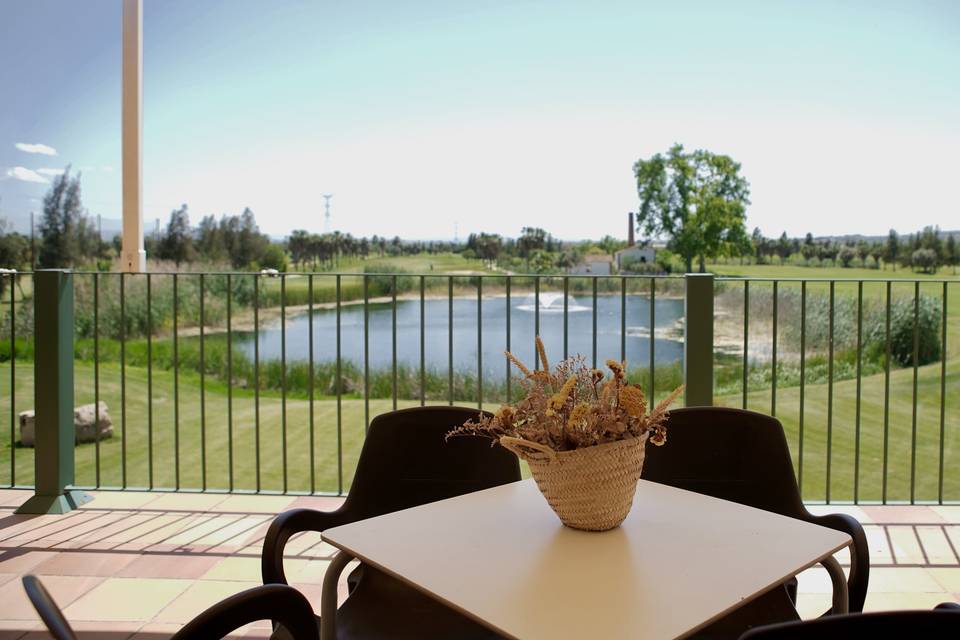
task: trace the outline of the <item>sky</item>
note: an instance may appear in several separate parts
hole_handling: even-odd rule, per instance
[[[323,193],[332,193],[331,228],[354,234],[440,240],[483,230],[517,237],[522,226],[539,226],[564,239],[625,237],[627,213],[638,205],[632,164],[678,143],[732,156],[752,187],[747,225],[770,235],[912,232],[927,224],[960,229],[960,206],[955,195],[960,125],[960,3],[859,1],[577,2],[519,0],[363,1],[144,0],[144,216],[147,229],[184,202],[193,220],[252,208],[263,231],[280,237],[297,228],[323,232]],[[120,126],[121,0],[0,0],[0,214],[22,225],[31,210],[39,213],[50,179],[68,165],[82,173],[83,202],[93,216],[121,217]]]

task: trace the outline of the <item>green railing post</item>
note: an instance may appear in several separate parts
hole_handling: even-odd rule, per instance
[[[87,494],[66,489],[74,482],[74,449],[75,443],[74,416],[73,333],[74,329],[73,274],[64,270],[39,270],[34,275],[35,395],[35,494],[16,511],[21,514],[60,514],[68,512],[92,498]]]
[[[710,274],[686,274],[685,279],[686,288],[684,325],[685,329],[684,356],[685,406],[711,406],[713,402],[713,366],[714,362],[713,347],[714,275]]]

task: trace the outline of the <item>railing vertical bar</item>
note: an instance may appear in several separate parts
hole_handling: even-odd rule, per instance
[[[563,280],[563,357],[565,361],[569,357],[568,352],[568,322],[569,300],[569,277],[564,275]]]
[[[483,362],[482,358],[483,354],[482,327],[483,318],[482,313],[482,284],[483,280],[482,276],[477,276],[477,377],[478,409],[482,411],[483,407]]]
[[[454,402],[454,364],[453,360],[454,344],[453,331],[454,333],[453,318],[453,276],[448,276],[448,403],[452,406]]]
[[[261,445],[260,412],[260,370],[259,347],[260,337],[259,333],[260,281],[260,276],[254,273],[254,383],[255,457],[255,473],[256,493],[260,492],[262,488],[261,481]]]
[[[315,434],[315,403],[314,399],[315,391],[314,385],[315,381],[314,334],[314,316],[313,312],[314,296],[314,273],[309,273],[308,278],[308,391],[309,418],[310,494],[316,493]]]
[[[369,279],[365,273],[363,279],[363,298],[364,302],[363,307],[364,333],[363,343],[364,349],[364,435],[369,428],[370,421],[369,410],[369,285],[368,287]]]
[[[826,503],[830,503],[831,489],[832,451],[833,419],[833,384],[834,362],[834,343],[835,281],[831,280],[829,284],[829,307],[828,330],[828,383],[827,392],[828,396],[827,409],[826,488]]]
[[[93,329],[94,339],[94,371],[95,419],[97,426],[95,430],[95,485],[98,489],[101,485],[101,465],[100,432],[99,426],[100,420],[100,411],[99,407],[100,395],[99,354],[99,273],[93,273],[93,308],[94,325]],[[13,365],[13,356],[14,352],[11,348],[11,365]],[[11,297],[11,310],[13,307],[13,301]],[[15,328],[15,323],[12,323],[11,327]],[[11,398],[11,407],[13,407],[13,402]]]
[[[910,503],[915,504],[916,466],[916,447],[917,439],[918,391],[919,329],[919,311],[920,283],[918,279],[914,284],[913,344],[912,356],[913,360],[912,399],[911,442],[911,460]],[[946,354],[942,355],[946,359]]]
[[[121,472],[122,488],[126,488],[127,480],[126,438],[127,434],[126,405],[126,360],[125,356],[126,348],[126,321],[125,298],[125,272],[120,272],[120,344],[121,366]]]
[[[598,307],[598,282],[596,278],[592,278],[592,300],[593,304],[592,311],[592,367],[597,369],[597,329]]]
[[[863,304],[863,280],[858,282],[857,301],[857,326],[856,349],[856,389],[855,412],[855,445],[854,476],[854,503],[859,502],[859,479],[860,457],[861,423],[861,401],[862,383],[861,379],[862,367],[862,326]]]
[[[744,298],[743,307],[744,311],[743,330],[743,349],[742,382],[742,408],[747,410],[748,402],[748,385],[749,363],[749,310],[750,306],[749,299],[749,280],[744,280]]]
[[[512,277],[507,274],[505,287],[506,335],[506,351],[510,352],[511,346],[511,318],[512,312],[511,297]],[[512,381],[510,373],[510,363],[509,359],[505,358],[506,368],[506,383],[507,403],[511,402],[511,385]]]
[[[539,338],[540,330],[540,278],[538,274],[534,279],[535,296],[534,303],[534,336]],[[539,351],[536,347],[536,343],[534,343],[534,359],[535,371],[540,368],[540,364]]]
[[[625,277],[621,275],[620,308],[621,321],[620,324],[620,358],[621,362],[626,362],[626,286],[627,282]]]
[[[342,284],[340,273],[335,276],[336,300],[336,386],[337,430],[337,462],[338,494],[343,495],[343,466],[342,443],[342,375],[341,352],[342,347],[341,322]]]
[[[772,367],[771,378],[771,416],[776,416],[777,391],[777,364],[778,336],[778,281],[774,280],[772,286],[772,342],[771,363]]]
[[[202,488],[205,492],[207,485],[206,444],[206,426],[205,417],[206,415],[205,396],[205,305],[204,301],[205,295],[205,277],[202,272],[199,276],[199,309],[200,317],[199,346],[200,372],[200,405],[201,427],[201,466]]]
[[[886,286],[885,333],[884,392],[883,427],[883,453],[882,476],[882,503],[887,504],[889,425],[889,398],[891,347],[891,296],[892,282],[888,280]]]
[[[649,320],[649,385],[648,394],[649,402],[653,403],[655,400],[655,326],[656,318],[655,314],[656,294],[656,278],[650,277],[650,297]]]
[[[281,368],[281,428],[282,450],[282,477],[284,494],[288,493],[288,454],[287,431],[287,387],[286,376],[287,372],[286,349],[286,273],[280,274],[281,282]]]
[[[227,273],[226,312],[227,346],[227,419],[228,451],[228,486],[231,493],[234,489],[234,446],[233,439],[234,435],[233,424],[233,397],[232,390],[233,386],[232,365],[232,275]]]
[[[398,382],[397,375],[397,275],[392,275],[392,304],[391,308],[392,318],[392,322],[391,326],[392,332],[392,376],[391,380],[392,398],[392,410],[397,411],[397,396],[398,392],[397,383]]]
[[[16,338],[15,275],[10,274],[10,359],[11,363],[10,378],[11,389],[10,404],[10,486],[16,486],[16,435],[17,431],[16,392]],[[95,310],[95,375],[98,381],[98,371],[96,353],[97,347],[96,334],[97,318]],[[99,438],[97,444],[97,485],[99,488]],[[96,390],[100,388],[97,383]]]
[[[425,406],[426,392],[425,352],[425,276],[421,275],[419,279],[420,326],[419,341],[419,348],[420,402],[420,406]]]
[[[938,503],[943,504],[944,462],[945,428],[945,407],[946,385],[947,341],[947,322],[948,284],[945,280],[942,285],[941,350],[940,420],[939,449],[938,492]]]
[[[147,432],[148,458],[148,487],[151,491],[154,487],[153,431],[153,374],[152,339],[153,330],[152,313],[152,281],[151,274],[147,273],[146,278],[147,332],[147,420],[148,428]],[[99,432],[99,427],[95,426],[95,432]]]
[[[800,329],[800,365],[798,433],[798,483],[802,500],[803,490],[804,419],[805,415],[805,375],[806,353],[806,313],[807,281],[803,280],[801,284]]]
[[[175,272],[172,276],[173,312],[172,324],[173,340],[173,396],[174,428],[174,461],[175,489],[179,491],[180,487],[180,442],[179,399],[179,356],[178,333],[178,314],[179,306],[178,283],[178,276]]]

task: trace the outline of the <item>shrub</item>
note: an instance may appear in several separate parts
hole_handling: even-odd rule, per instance
[[[914,298],[902,298],[893,303],[891,307],[890,334],[890,349],[893,360],[902,366],[913,366],[915,318]],[[922,365],[937,361],[941,358],[941,344],[940,327],[941,305],[938,299],[920,295],[916,324],[918,343],[917,364]],[[885,353],[886,345],[886,324],[885,313],[878,313],[873,315],[867,335],[869,348],[877,356]]]

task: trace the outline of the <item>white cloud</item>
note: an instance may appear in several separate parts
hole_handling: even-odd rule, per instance
[[[16,148],[27,153],[34,153],[53,156],[57,155],[56,149],[47,145],[38,143],[34,144],[28,143],[15,143]]]
[[[37,173],[48,176],[55,176],[62,175],[65,171],[64,169],[50,168],[41,168],[36,170]]]
[[[27,182],[32,182],[45,184],[49,182],[48,180],[33,170],[18,166],[9,169],[5,172],[7,177]]]

